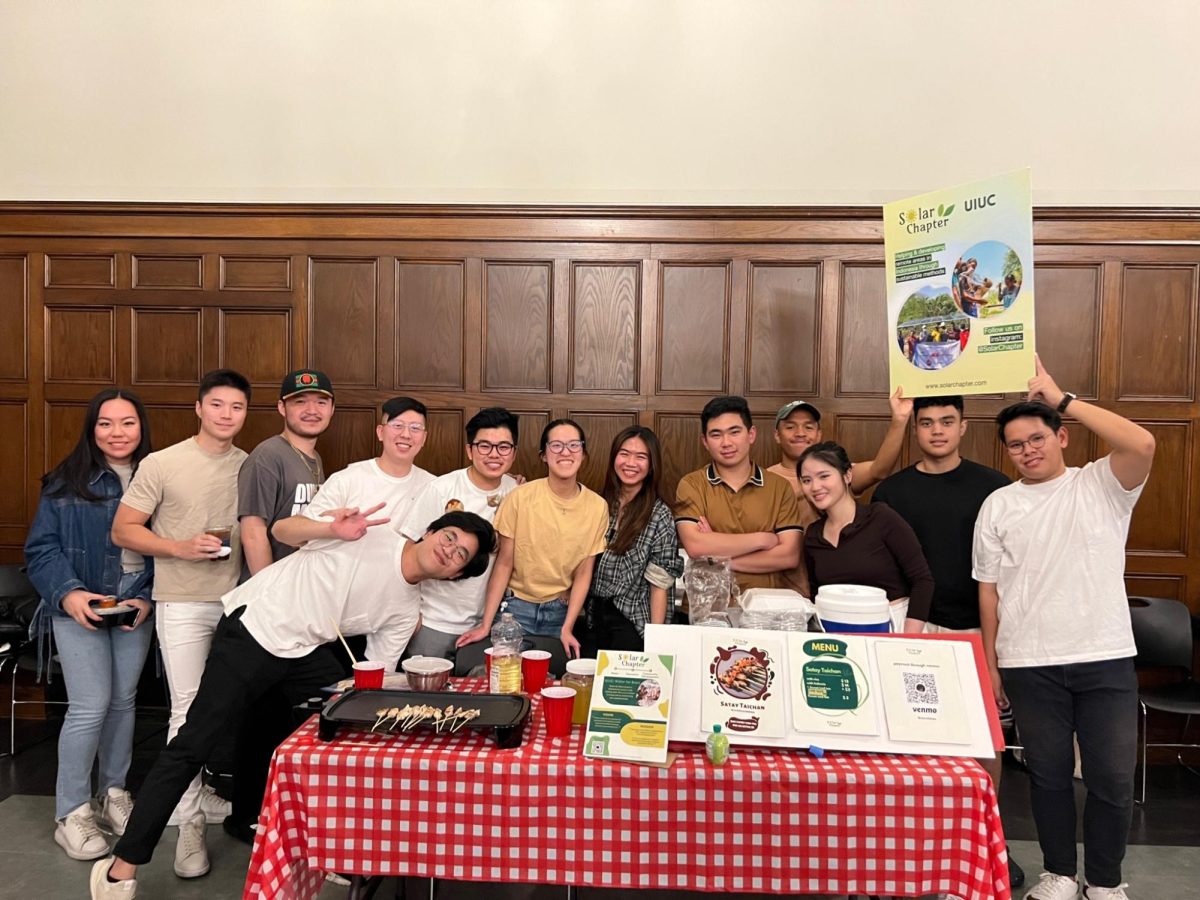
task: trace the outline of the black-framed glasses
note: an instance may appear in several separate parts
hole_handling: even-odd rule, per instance
[[[495,443],[487,441],[475,441],[468,445],[485,456],[490,455],[494,452],[500,456],[505,457],[511,455],[515,449],[515,444],[508,442],[503,442]]]
[[[1039,432],[1024,440],[1015,440],[1006,443],[1007,451],[1014,456],[1018,456],[1023,452],[1026,445],[1033,450],[1038,450],[1044,446],[1049,435],[1044,432]]]

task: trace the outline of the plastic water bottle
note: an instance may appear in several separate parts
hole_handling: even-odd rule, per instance
[[[524,632],[512,613],[504,612],[491,630],[492,656],[489,690],[494,693],[516,694],[522,691],[522,676],[520,652]]]
[[[713,731],[707,738],[705,743],[706,755],[710,763],[715,766],[723,766],[728,760],[730,742],[728,736],[722,733],[720,724],[714,724]]]

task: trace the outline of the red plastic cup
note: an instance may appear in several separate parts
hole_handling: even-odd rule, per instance
[[[553,686],[541,689],[542,705],[548,737],[560,737],[567,736],[571,729],[571,721],[576,691],[572,688]]]
[[[489,647],[483,651],[485,656],[485,664],[486,672],[485,676],[490,683],[490,676],[492,665],[493,648]]]
[[[529,694],[537,693],[545,686],[548,674],[551,657],[550,652],[542,650],[528,650],[521,653],[522,675],[525,692]]]
[[[385,667],[383,662],[367,661],[353,663],[355,689],[382,689]]]

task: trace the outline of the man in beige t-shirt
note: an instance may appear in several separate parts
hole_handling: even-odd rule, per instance
[[[224,610],[219,598],[236,587],[241,567],[241,551],[237,533],[238,472],[247,454],[232,443],[245,421],[250,395],[250,382],[237,372],[220,368],[203,376],[195,409],[201,425],[196,436],[146,456],[121,501],[112,526],[113,543],[155,558],[154,594],[156,627],[171,698],[168,740],[172,739],[183,724],[200,683],[212,638]],[[205,789],[198,774],[175,810],[171,823],[181,826],[175,861],[175,874],[185,878],[199,877],[210,869],[203,834],[206,822],[222,820],[229,811],[228,804]],[[207,532],[226,529],[219,537]]]

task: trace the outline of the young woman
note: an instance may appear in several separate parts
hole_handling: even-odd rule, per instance
[[[642,426],[630,426],[618,434],[612,443],[602,496],[608,505],[607,548],[597,561],[587,600],[587,636],[583,653],[593,657],[598,649],[643,650],[645,623],[664,624],[667,620],[674,581],[683,571],[672,510],[660,487],[661,453],[656,433]]]
[[[28,575],[43,598],[31,629],[41,639],[52,630],[66,684],[69,706],[59,738],[55,840],[73,859],[90,860],[109,853],[108,841],[98,829],[92,805],[91,774],[94,760],[99,759],[99,820],[118,835],[122,834],[133,804],[124,782],[132,754],[136,688],[153,634],[143,623],[150,614],[151,560],[113,545],[109,535],[118,503],[139,462],[151,451],[149,429],[142,402],[130,392],[107,389],[91,398],[81,435],[72,452],[43,478],[40,503],[25,546]],[[91,604],[114,596],[138,609],[134,624],[106,629]]]
[[[573,634],[574,623],[584,605],[596,557],[604,549],[608,517],[607,505],[599,495],[578,483],[577,476],[587,453],[584,430],[571,419],[556,419],[547,424],[540,438],[540,453],[548,468],[548,477],[526,483],[507,494],[493,520],[500,544],[488,585],[481,625],[458,638],[456,648],[488,637],[503,600],[505,611],[513,613],[526,635],[559,636],[568,655],[579,656],[580,644]]]
[[[813,597],[822,584],[858,584],[884,589],[892,607],[893,629],[916,633],[922,631],[930,609],[934,582],[916,535],[902,517],[884,503],[857,505],[849,486],[852,465],[844,448],[833,442],[822,442],[807,449],[798,459],[797,469],[802,491],[821,516],[806,532],[803,548]]]

